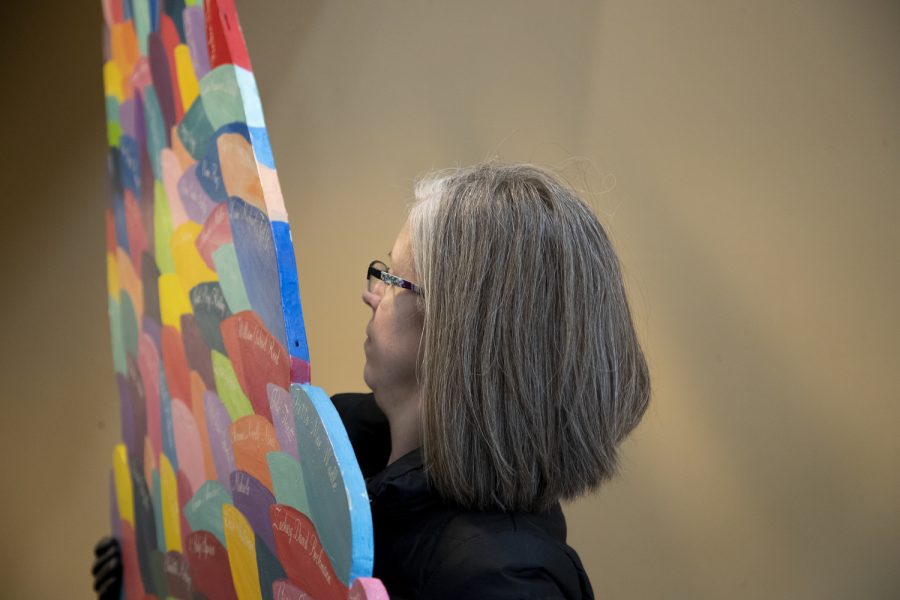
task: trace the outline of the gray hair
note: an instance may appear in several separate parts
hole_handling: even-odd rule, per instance
[[[548,172],[534,166],[485,164],[429,176],[418,183],[409,219],[413,263],[424,290],[423,307],[425,318],[420,371],[423,454],[429,481],[443,497],[462,506],[484,510],[541,510],[594,489],[616,471],[617,446],[638,423],[649,402],[650,384],[647,366],[634,329],[617,257],[599,221],[585,202]]]

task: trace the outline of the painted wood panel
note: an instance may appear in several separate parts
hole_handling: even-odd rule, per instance
[[[103,84],[106,98],[110,204],[106,214],[108,306],[115,372],[121,396],[122,442],[114,449],[111,488],[113,528],[123,547],[126,597],[232,598],[387,598],[382,584],[372,578],[373,548],[371,516],[365,486],[345,431],[326,393],[310,384],[310,364],[293,245],[253,71],[232,0],[102,0],[104,23]]]

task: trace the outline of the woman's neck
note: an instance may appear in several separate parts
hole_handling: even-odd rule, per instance
[[[387,464],[390,465],[398,459],[421,446],[421,424],[419,416],[419,400],[417,396],[401,403],[379,402],[389,422],[391,441],[391,452]]]

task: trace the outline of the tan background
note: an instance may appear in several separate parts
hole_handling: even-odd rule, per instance
[[[330,392],[361,388],[362,341],[367,312],[359,300],[364,265],[387,251],[404,213],[414,178],[429,169],[471,163],[492,156],[554,164],[591,199],[618,245],[654,378],[654,404],[624,448],[623,475],[596,495],[567,507],[571,542],[580,553],[600,598],[686,598],[900,598],[900,276],[900,197],[900,5],[891,1],[524,2],[520,1],[238,1],[260,88],[295,237],[316,382]],[[5,7],[2,28],[2,215],[0,219],[1,449],[0,594],[3,598],[89,598],[90,546],[107,528],[106,470],[118,430],[118,409],[106,326],[103,251],[104,163],[99,2],[15,3]]]

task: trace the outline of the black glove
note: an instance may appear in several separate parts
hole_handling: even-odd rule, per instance
[[[92,569],[92,574],[94,578],[94,583],[93,587],[99,600],[119,600],[122,585],[123,573],[120,545],[114,537],[103,537],[94,548],[95,560]]]

